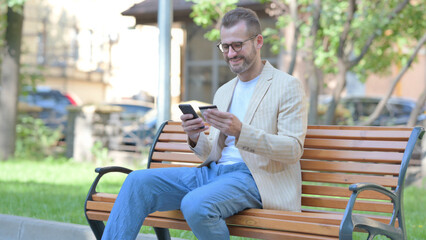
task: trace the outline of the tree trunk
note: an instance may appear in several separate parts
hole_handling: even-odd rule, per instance
[[[407,124],[408,127],[412,127],[416,125],[417,121],[417,118],[420,112],[422,111],[426,101],[426,87],[425,87],[423,92],[419,98],[418,97],[415,109],[413,109],[411,113],[408,121]]]
[[[343,59],[339,59],[338,62],[338,67],[337,84],[333,91],[332,98],[327,110],[325,118],[325,124],[327,125],[331,125],[335,124],[335,113],[336,109],[341,97],[341,94],[344,89],[346,85],[346,79],[347,67]]]
[[[317,34],[319,27],[320,15],[322,7],[321,4],[321,0],[315,0],[312,6],[314,10],[312,16],[312,23],[309,37],[306,41],[307,56],[305,60],[307,66],[307,70],[309,90],[309,100],[308,125],[314,125],[318,123],[318,96],[320,92],[320,88],[322,81],[322,76],[321,71],[315,64],[315,42],[317,38]]]
[[[318,124],[318,97],[320,93],[320,88],[322,85],[322,74],[320,69],[315,66],[313,66],[313,70],[308,80],[309,84],[309,89],[310,93],[309,102],[308,123],[310,125],[314,125]]]
[[[397,77],[393,80],[392,84],[384,98],[383,97],[371,115],[370,115],[366,121],[361,123],[360,125],[366,126],[367,125],[371,125],[379,116],[386,104],[388,100],[391,96],[394,90],[398,83],[409,68],[417,55],[417,54],[425,43],[426,41],[426,32],[419,41],[417,45],[409,59],[404,67],[400,72]]]
[[[13,8],[8,8],[7,17],[7,23],[5,47],[2,52],[2,57],[0,83],[0,117],[1,121],[0,128],[0,159],[3,160],[10,158],[14,154],[16,137],[16,129],[17,107],[18,96],[19,78],[20,48],[21,44],[23,20],[23,6],[16,12]]]
[[[293,33],[291,45],[291,52],[290,50],[291,55],[291,59],[287,71],[290,75],[292,75],[296,66],[298,49],[297,50],[297,45],[299,37],[300,31],[300,27],[298,15],[298,5],[297,0],[291,0],[289,6],[290,4],[290,13],[292,20],[291,24],[289,25],[292,27]]]

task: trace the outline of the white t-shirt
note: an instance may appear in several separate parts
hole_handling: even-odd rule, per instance
[[[245,82],[238,80],[237,84],[234,91],[230,107],[229,112],[233,114],[242,122],[244,118],[246,113],[257,82],[258,82],[259,76],[252,80]],[[236,163],[243,162],[242,158],[239,151],[235,146],[235,136],[227,136],[224,149],[222,151],[222,155],[218,162],[220,164],[232,164]]]

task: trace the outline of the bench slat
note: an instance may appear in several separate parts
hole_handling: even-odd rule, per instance
[[[339,220],[331,214],[327,214],[327,218],[325,218],[330,220],[328,221],[321,218],[311,218],[307,220],[307,216],[297,218],[291,212],[285,217],[277,217],[277,215],[269,214],[253,214],[253,212],[247,211],[249,212],[244,211],[236,215],[230,217],[226,219],[227,224],[240,225],[266,229],[278,230],[295,231],[296,228],[298,232],[302,232],[309,233],[313,226],[319,226],[316,224],[320,224],[319,227],[313,227],[318,229],[322,235],[336,236],[335,233],[336,229],[334,228],[339,226],[342,216],[338,216]],[[150,215],[151,216],[175,219],[184,220],[183,213],[182,215],[181,211],[175,210],[176,211],[156,212]],[[298,222],[296,219],[303,220]],[[309,226],[304,225],[304,223],[308,224]],[[305,229],[307,228],[311,228],[310,230]],[[316,225],[312,225],[313,222]],[[316,214],[317,216],[320,214]],[[293,224],[298,223],[295,225]]]
[[[329,171],[338,172],[359,173],[378,174],[393,175],[397,176],[399,173],[399,165],[383,164],[379,164],[375,163],[373,164],[351,163],[343,162],[345,163],[338,162],[316,161],[301,159],[301,166],[303,170]],[[203,162],[194,154],[190,153],[157,152],[155,152],[152,157],[152,160],[157,161],[169,161],[187,163],[195,163],[199,164]]]
[[[87,210],[86,213],[87,217],[91,220],[103,221],[107,221],[109,217],[109,212],[101,212],[97,211]]]
[[[188,144],[184,143],[175,143],[161,142],[157,142],[155,146],[155,150],[158,151],[167,151],[185,152],[192,153],[192,152],[189,147]]]
[[[372,176],[362,175],[348,174],[330,173],[310,172],[302,171],[302,181],[315,182],[332,183],[347,184],[351,184],[363,182],[373,182],[377,184],[382,185],[386,187],[396,187],[398,181],[398,177],[382,176]]]
[[[319,195],[325,196],[346,197],[350,197],[351,193],[353,192],[349,191],[348,187],[330,186],[311,185],[307,184],[303,184],[302,187],[302,194]],[[374,191],[368,190],[364,191],[362,191],[358,196],[359,199],[364,199],[385,200],[390,200],[390,198],[383,194]]]
[[[161,133],[158,140],[162,142],[165,141],[170,141],[183,142],[187,142],[187,138],[188,138],[186,134],[184,133]]]
[[[301,160],[301,165],[302,169],[306,170],[321,171],[333,172],[354,173],[374,174],[387,175],[398,175],[400,167],[399,165],[368,163],[339,162],[326,161],[308,160]]]
[[[295,232],[306,233],[310,233],[315,232],[316,234],[328,236],[333,236],[337,237],[339,233],[339,226],[326,224],[305,222],[299,221],[284,220],[251,216],[239,215],[237,214],[226,219],[227,224],[236,225],[241,225],[266,229],[286,231]]]
[[[173,167],[195,167],[199,164],[192,165],[188,164],[177,164],[165,163],[151,162],[151,164],[150,168],[154,169],[156,168]]]
[[[181,153],[161,152],[154,152],[152,156],[152,160],[159,161],[169,161],[180,162],[197,163],[199,164],[203,162],[194,154],[192,153]]]
[[[87,201],[86,208],[86,209],[90,210],[94,210],[106,212],[110,212],[111,211],[114,204],[114,202],[105,202],[91,201]]]
[[[390,151],[403,152],[408,142],[396,141],[362,141],[362,142],[355,140],[347,140],[325,139],[316,139],[310,138],[312,139],[306,139],[304,146],[306,148],[314,148],[329,149],[344,150],[379,151]]]
[[[344,161],[369,162],[382,163],[393,163],[400,164],[402,160],[403,153],[391,152],[383,152],[361,151],[352,151],[344,150],[346,151],[339,150],[317,149],[304,149],[304,152],[302,158],[303,159],[329,160]]]
[[[341,213],[333,213],[329,212],[325,213],[293,212],[273,210],[261,209],[248,209],[239,213],[239,215],[251,216],[255,216],[267,218],[271,218],[285,220],[300,221],[314,223],[329,224],[339,225],[341,220],[343,216]],[[88,219],[106,221],[113,206],[112,202],[102,202],[88,201],[86,209],[93,214],[95,214],[94,218],[90,217]],[[183,220],[184,218],[182,213],[178,210],[171,210],[173,211],[157,212],[150,215],[151,216],[170,218]],[[373,219],[385,223],[389,223],[389,217],[368,215],[362,214],[364,216],[368,216]],[[100,216],[96,215],[95,212],[99,212],[102,214]],[[103,219],[97,219],[101,217]],[[113,201],[116,199],[111,199]]]
[[[334,139],[342,139],[365,140],[376,140],[397,141],[407,141],[411,133],[411,130],[407,131],[388,131],[366,130],[353,130],[331,129],[309,129],[307,132],[306,138],[311,138]]]
[[[167,133],[182,133],[184,132],[182,127],[180,123],[178,124],[174,124],[170,122],[166,125],[165,125],[162,132]]]
[[[282,232],[264,229],[248,228],[241,227],[237,226],[230,226],[229,229],[231,235],[236,236],[255,238],[261,239],[276,240],[337,240],[337,237],[325,236],[327,237],[317,235],[305,234],[290,232]]]
[[[92,197],[94,201],[105,202],[115,202],[115,200],[118,194],[104,193],[95,193],[97,194],[93,194]]]
[[[265,239],[276,240],[296,240],[315,239],[319,240],[332,239],[336,239],[338,238],[327,236],[322,237],[314,235],[286,232],[282,232],[270,230],[251,228],[247,228],[236,226],[229,226],[230,234],[238,236],[252,237],[256,237]],[[153,217],[148,216],[144,221],[143,225],[150,226],[154,226],[164,228],[171,228],[176,229],[189,230],[189,227],[185,221],[172,219],[168,219]]]
[[[341,130],[366,130],[385,131],[410,131],[410,132],[414,129],[410,127],[404,127],[388,126],[390,127],[384,126],[351,126],[333,125],[309,125],[307,130],[314,129],[322,129]]]
[[[247,209],[237,214],[239,215],[250,216],[254,216],[266,218],[271,218],[284,220],[301,221],[313,223],[318,223],[332,225],[339,225],[343,216],[342,214],[328,214],[308,213],[292,212],[282,211],[263,209]],[[151,214],[152,216],[169,218],[183,220],[184,216],[180,210],[171,210],[173,211],[157,212]]]
[[[347,205],[348,199],[331,198],[325,197],[310,197],[302,196],[302,206],[317,207],[325,208],[340,209],[345,209]],[[357,200],[353,210],[365,211],[376,212],[388,213],[392,213],[393,209],[392,203],[386,202],[376,202],[361,200]]]

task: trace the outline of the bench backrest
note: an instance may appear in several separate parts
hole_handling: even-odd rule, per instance
[[[320,212],[333,211],[343,211],[346,207],[349,197],[352,192],[348,190],[348,186],[353,183],[368,182],[379,184],[394,190],[398,187],[398,176],[405,173],[410,156],[403,165],[403,171],[400,171],[405,148],[413,128],[397,127],[367,127],[345,126],[309,126],[304,146],[304,153],[301,159],[302,177],[303,182],[302,191],[302,208],[306,211]],[[162,125],[152,146],[148,166],[150,168],[189,166],[195,166],[201,163],[200,159],[192,153],[186,142],[187,137],[182,128],[180,122],[169,122]],[[357,201],[353,210],[384,213],[389,216],[394,208],[388,197],[377,192],[365,191],[358,196],[363,201]],[[400,182],[402,188],[405,175]]]

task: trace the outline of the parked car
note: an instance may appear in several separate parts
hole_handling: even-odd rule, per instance
[[[337,123],[344,125],[356,125],[367,119],[372,114],[382,98],[376,97],[364,97],[346,97],[342,98],[339,104],[340,110]],[[403,98],[390,98],[379,116],[372,124],[375,126],[383,126],[406,125],[409,119],[410,114],[416,106],[416,102],[412,100]],[[420,122],[426,119],[426,104],[416,120]],[[320,98],[320,103],[327,106],[331,99],[332,98]]]
[[[107,103],[107,105],[120,107],[122,111],[119,113],[120,117],[122,133],[121,140],[121,145],[119,150],[136,151],[141,147],[151,144],[155,133],[155,124],[147,120],[147,114],[151,116],[154,109],[154,104],[150,102],[141,101],[130,99],[124,99],[119,101]]]
[[[122,113],[121,111],[120,116],[122,119],[127,121],[138,120],[144,116],[147,113],[154,108],[154,104],[149,102],[139,101],[135,100],[131,100],[125,99],[127,100],[122,100],[117,102],[113,102],[107,103],[107,105],[116,106],[118,106],[122,108]]]
[[[67,119],[67,107],[71,105],[77,105],[79,102],[77,98],[68,94],[62,93],[61,91],[48,87],[40,86],[35,87],[37,88],[27,87],[24,88],[24,93],[19,96],[19,102],[27,104],[30,106],[36,106],[42,109],[38,114],[38,117],[43,120],[48,127],[56,129],[57,128],[62,127],[64,132],[65,131]]]

